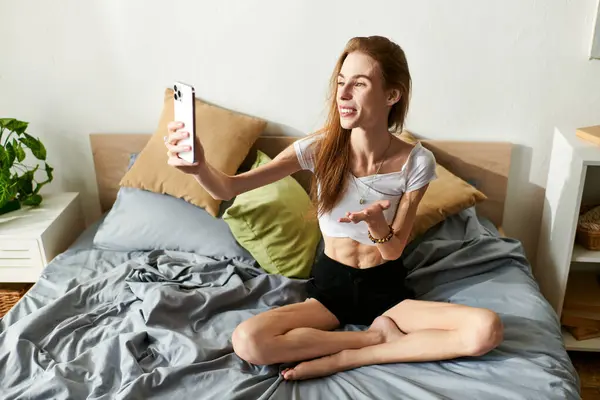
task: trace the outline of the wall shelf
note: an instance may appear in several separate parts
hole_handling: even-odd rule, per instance
[[[571,351],[587,351],[600,352],[600,338],[596,338],[584,340],[576,340],[563,326],[562,331],[563,339],[565,344],[566,350]]]
[[[599,263],[600,263],[600,251],[596,251],[588,250],[576,243],[573,248],[571,260],[573,262]]]

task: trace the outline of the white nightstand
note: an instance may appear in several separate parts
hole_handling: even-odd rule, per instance
[[[543,294],[561,318],[569,277],[581,271],[600,271],[600,251],[587,251],[575,242],[576,231],[581,204],[590,205],[600,204],[600,146],[591,143],[578,138],[575,129],[563,132],[556,129],[554,134],[539,238],[537,260],[534,273]],[[570,333],[563,329],[563,336],[567,350],[600,351],[600,338],[576,341]]]
[[[82,232],[85,228],[79,193],[43,194],[43,200],[39,207],[29,207],[25,206],[19,210],[0,215],[0,282],[35,282],[46,265],[56,256],[67,249]]]

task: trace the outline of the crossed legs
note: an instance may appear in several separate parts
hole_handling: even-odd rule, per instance
[[[241,323],[234,332],[232,338],[234,350],[242,359],[257,365],[302,361],[293,368],[284,371],[284,378],[291,380],[305,379],[329,375],[333,373],[366,365],[402,362],[433,361],[468,356],[477,356],[485,354],[497,346],[503,340],[503,328],[499,317],[490,310],[454,304],[414,300],[405,300],[390,309],[374,321],[369,330],[356,332],[331,332],[340,325],[338,319],[317,300],[309,299],[304,302],[277,308],[255,316]]]

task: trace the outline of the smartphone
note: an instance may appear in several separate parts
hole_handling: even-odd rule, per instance
[[[184,126],[179,130],[189,132],[189,137],[180,141],[179,145],[187,145],[191,147],[191,151],[185,152],[179,152],[178,157],[190,163],[196,162],[194,148],[196,136],[195,127],[195,90],[193,86],[179,81],[175,81],[173,86],[174,96],[174,120],[177,121],[183,122]]]

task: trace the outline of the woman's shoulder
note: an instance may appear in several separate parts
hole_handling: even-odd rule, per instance
[[[294,141],[293,144],[295,150],[299,161],[302,168],[313,171],[315,164],[315,156],[317,152],[318,141],[322,138],[323,132],[315,132],[305,136]]]
[[[423,146],[422,142],[418,140],[406,140],[400,136],[395,138],[400,142],[399,157],[402,161],[402,165],[404,165],[410,169],[413,169],[418,166],[435,165],[436,161],[433,152]]]
[[[298,154],[311,154],[313,155],[317,153],[318,145],[325,133],[318,131],[309,134],[294,141],[293,144],[295,149]]]
[[[418,164],[435,165],[436,161],[434,153],[423,145],[419,140],[414,146],[412,157],[414,162]]]
[[[302,137],[300,137],[293,142],[297,143],[305,147],[307,147],[313,144],[318,143],[319,139],[320,141],[324,135],[324,132],[320,131],[315,131],[317,132],[312,132]]]
[[[414,146],[407,167],[406,190],[408,192],[419,189],[433,180],[437,178],[436,169],[437,163],[434,155],[432,151],[423,146],[421,142],[417,142]]]

